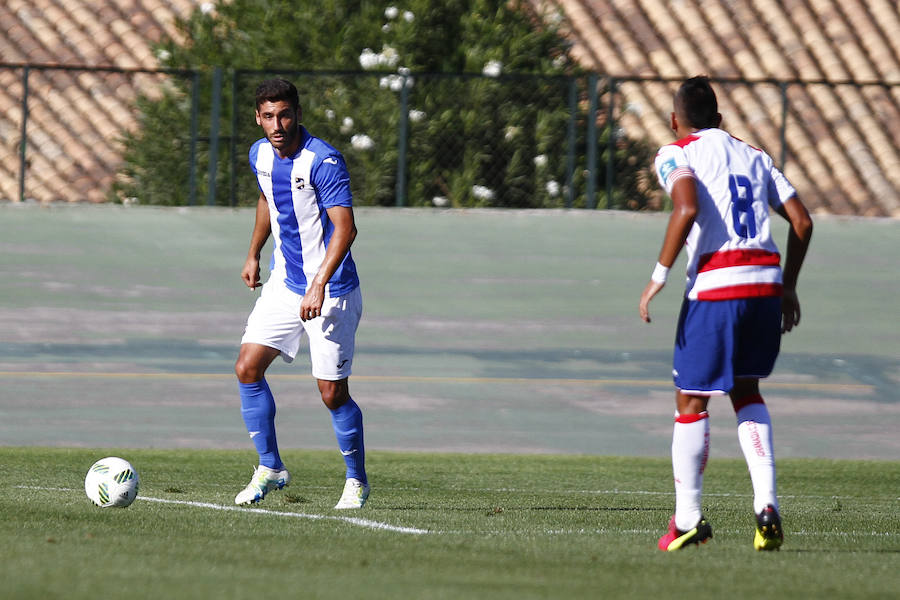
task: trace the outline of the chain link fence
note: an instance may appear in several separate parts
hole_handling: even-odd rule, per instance
[[[672,139],[666,121],[678,79],[612,78],[596,74],[566,76],[348,72],[279,72],[215,69],[190,71],[68,67],[0,63],[0,200],[49,202],[108,201],[162,205],[251,205],[259,194],[247,164],[247,150],[262,134],[254,119],[254,89],[261,79],[277,75],[293,80],[300,91],[304,126],[339,149],[347,159],[356,204],[390,206],[659,209],[665,207],[650,166],[659,142]],[[768,150],[811,206],[846,214],[890,214],[900,203],[900,152],[892,132],[900,121],[894,96],[900,96],[900,85],[844,83],[719,80],[720,106],[728,131]]]

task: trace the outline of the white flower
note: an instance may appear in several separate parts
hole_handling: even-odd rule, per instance
[[[379,86],[383,89],[389,89],[395,92],[401,91],[404,86],[404,81],[407,88],[411,88],[414,82],[414,78],[407,76],[405,77],[402,75],[410,70],[402,67],[399,70],[401,74],[393,74],[382,77],[379,81]]]
[[[385,66],[392,68],[396,66],[399,60],[399,55],[395,48],[384,45],[381,53],[377,55],[378,59],[378,65]]]
[[[200,9],[203,14],[209,14],[213,12],[215,8],[214,2],[204,2],[200,5]]]
[[[354,124],[354,120],[350,117],[345,117],[342,122],[340,129],[341,133],[346,134],[353,130]]]
[[[374,141],[368,135],[362,134],[356,134],[351,137],[351,145],[354,149],[359,150],[368,150],[374,147]]]
[[[426,117],[426,113],[423,111],[415,109],[409,110],[409,117],[410,121],[415,122],[420,122]]]
[[[335,116],[336,116],[334,110],[330,109],[326,109],[325,111],[325,115],[328,120],[334,120]]]
[[[437,207],[443,207],[448,205],[449,201],[446,197],[440,196],[435,196],[432,200],[433,205]]]
[[[379,62],[378,55],[369,48],[365,48],[360,55],[359,60],[361,67],[365,70],[371,69],[377,66]]]
[[[560,191],[560,186],[558,182],[554,180],[551,180],[546,183],[546,191],[551,197],[555,197],[559,195]]]
[[[385,18],[392,20],[397,17],[399,13],[399,9],[394,6],[389,6],[385,9],[384,14]]]
[[[472,193],[477,199],[484,200],[491,200],[494,198],[495,194],[493,190],[485,186],[477,185],[472,186]]]
[[[533,160],[535,166],[539,168],[547,165],[548,159],[545,154],[541,154],[534,157]]]
[[[160,62],[164,62],[168,61],[171,57],[171,53],[165,49],[161,49],[156,53],[157,58]]]
[[[486,63],[483,68],[483,74],[489,77],[497,77],[501,74],[502,70],[502,64],[500,61],[492,60]]]
[[[381,27],[382,32],[386,34],[390,32],[392,28],[390,23],[386,23]]]
[[[403,17],[406,22],[410,23],[414,21],[415,17],[414,13],[408,10],[403,12]]]

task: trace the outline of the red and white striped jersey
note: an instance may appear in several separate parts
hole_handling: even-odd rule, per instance
[[[694,178],[697,187],[698,205],[697,216],[685,244],[688,259],[686,298],[700,300],[719,300],[782,295],[782,276],[779,253],[770,233],[769,207],[776,209],[795,195],[795,190],[785,177],[774,165],[770,155],[733,137],[721,129],[713,128],[699,131],[660,149],[655,160],[655,168],[661,185],[670,194],[675,182],[684,177]]]

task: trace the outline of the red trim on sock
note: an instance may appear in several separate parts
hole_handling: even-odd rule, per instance
[[[743,408],[749,405],[754,404],[765,404],[763,397],[759,394],[754,394],[743,397],[733,402],[733,407],[736,413]]]
[[[704,411],[697,414],[680,414],[675,417],[675,422],[680,423],[692,423],[700,421],[709,417],[708,411]]]

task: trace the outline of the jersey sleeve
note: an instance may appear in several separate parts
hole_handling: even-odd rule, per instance
[[[248,154],[249,163],[258,187],[261,190],[258,177],[258,173],[257,162],[259,151],[260,144],[264,141],[265,137],[261,139],[256,141],[251,147]]]
[[[655,159],[655,170],[661,186],[667,193],[671,194],[672,187],[676,181],[684,177],[694,177],[694,172],[688,163],[686,156],[682,148],[676,145],[668,145],[661,147]]]
[[[769,204],[773,209],[777,209],[791,198],[796,195],[796,190],[780,170],[773,165],[770,168],[771,180],[769,198]]]
[[[340,153],[331,153],[315,163],[312,175],[314,185],[322,205],[325,209],[338,206],[352,207],[352,197],[349,173],[344,160]]]

